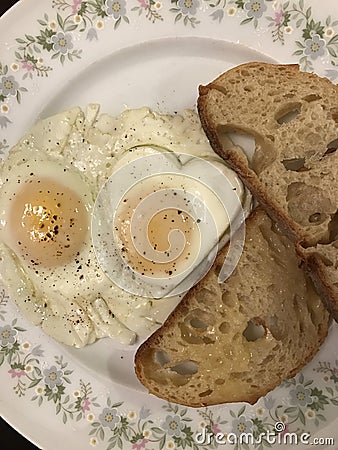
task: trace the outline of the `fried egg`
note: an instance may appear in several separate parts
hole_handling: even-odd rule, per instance
[[[7,286],[19,309],[32,322],[61,343],[78,347],[89,344],[100,338],[109,337],[125,345],[133,344],[139,338],[147,337],[160,326],[181,298],[182,294],[163,298],[145,296],[146,286],[140,291],[134,291],[129,284],[136,272],[142,275],[148,259],[141,260],[133,249],[133,240],[129,230],[130,220],[140,201],[159,189],[161,182],[168,189],[178,189],[182,192],[191,192],[209,207],[217,229],[217,240],[221,239],[229,225],[229,219],[225,212],[221,213],[220,202],[210,194],[206,186],[183,174],[173,177],[160,175],[156,182],[134,183],[132,189],[119,196],[117,207],[113,209],[116,249],[131,270],[124,273],[126,283],[121,286],[105,267],[111,267],[117,272],[119,261],[112,264],[112,256],[98,252],[93,237],[93,212],[99,196],[113,177],[145,155],[166,155],[170,160],[176,152],[187,155],[186,163],[193,156],[207,159],[226,176],[242,202],[246,201],[246,192],[240,181],[212,151],[203,133],[196,113],[187,110],[182,116],[159,115],[146,108],[126,111],[114,118],[106,114],[99,115],[99,105],[89,105],[85,114],[79,107],[40,121],[18,142],[0,168],[0,256],[1,266],[0,281]],[[173,208],[166,208],[153,216],[148,228],[151,245],[163,253],[170,243],[167,238],[176,230],[185,236],[185,243],[190,251],[184,250],[181,256],[183,262],[195,261],[194,247],[197,234],[194,218]],[[172,263],[160,263],[154,268],[153,264],[147,274],[156,271],[155,282],[163,286],[163,279],[170,278]],[[102,229],[95,234],[111,236]],[[108,190],[110,201],[115,194]],[[111,210],[104,209],[104,215]]]

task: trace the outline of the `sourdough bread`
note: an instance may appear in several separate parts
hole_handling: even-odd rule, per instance
[[[296,244],[297,251],[309,272],[329,311],[338,320],[338,106],[338,87],[326,79],[310,73],[300,72],[298,65],[278,65],[262,63],[249,63],[234,68],[223,74],[206,86],[201,86],[198,107],[202,124],[214,150],[228,161],[270,215]],[[255,139],[255,150],[252,158],[248,158],[241,147],[234,144],[230,137],[233,132],[249,135]]]
[[[222,284],[218,284],[218,274],[228,251],[227,246],[219,253],[211,269],[203,279],[189,291],[161,328],[154,333],[137,351],[135,359],[135,370],[139,379],[150,393],[169,401],[194,407],[239,401],[254,403],[259,398],[274,388],[283,380],[296,374],[316,353],[327,334],[329,323],[329,316],[311,282],[303,270],[299,268],[293,245],[272,222],[265,212],[259,208],[252,213],[247,221],[245,246],[239,262],[233,274]]]

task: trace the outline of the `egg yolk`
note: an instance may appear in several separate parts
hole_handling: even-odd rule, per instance
[[[179,275],[189,268],[197,256],[199,235],[196,224],[193,218],[185,212],[175,208],[170,208],[164,209],[156,213],[148,222],[139,213],[135,219],[137,203],[135,198],[127,198],[120,205],[116,212],[115,227],[115,232],[121,245],[121,256],[128,264],[132,269],[140,274],[153,278],[168,278],[168,276],[174,276]],[[149,245],[150,249],[160,253],[160,257],[156,258],[152,252],[148,252],[143,245],[146,241]],[[133,220],[137,220],[136,235],[133,235],[131,225]],[[181,239],[176,239],[169,233],[178,231],[181,235]]]
[[[21,256],[35,266],[39,265],[48,268],[66,264],[77,255],[83,244],[89,229],[88,213],[83,201],[79,195],[59,182],[46,178],[39,178],[25,183],[23,187],[12,197],[8,225],[15,239],[15,245]]]

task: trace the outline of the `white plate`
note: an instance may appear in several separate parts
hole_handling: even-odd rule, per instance
[[[300,63],[303,68],[338,81],[338,13],[336,0],[317,1],[219,0],[130,0],[126,1],[82,0],[24,0],[1,19],[0,38],[0,90],[0,154],[6,155],[9,148],[37,119],[73,105],[85,106],[88,102],[100,102],[103,110],[115,115],[127,107],[132,108],[147,105],[161,112],[172,112],[195,106],[198,85],[209,81],[228,68],[246,61],[257,60]],[[1,414],[28,438],[46,450],[63,448],[84,449],[94,446],[104,449],[116,447],[146,450],[168,448],[207,448],[211,445],[197,443],[195,438],[202,426],[214,432],[232,433],[239,425],[256,433],[273,430],[276,422],[283,422],[289,431],[310,433],[309,443],[318,435],[324,439],[337,437],[338,385],[337,326],[333,324],[328,338],[318,355],[303,371],[254,405],[232,404],[197,410],[170,405],[147,394],[133,374],[133,351],[115,350],[107,339],[81,350],[69,349],[56,343],[26,321],[15,308],[4,290],[0,290],[0,338],[3,327],[9,327],[11,339],[0,342],[0,356]],[[48,395],[46,372],[52,365],[57,368],[61,384]],[[6,89],[4,81],[12,82],[12,90]],[[110,424],[103,417],[108,413],[112,414]],[[170,422],[177,422],[176,431],[169,427]],[[336,448],[329,444],[320,448]],[[59,42],[66,32],[66,41]],[[264,441],[260,448],[266,448]]]

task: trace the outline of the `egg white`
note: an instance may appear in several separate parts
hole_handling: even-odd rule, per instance
[[[158,114],[146,108],[126,111],[114,118],[106,114],[99,115],[99,105],[89,105],[85,113],[78,107],[40,121],[18,142],[0,168],[0,256],[1,266],[0,281],[6,285],[19,308],[27,318],[57,340],[68,345],[81,347],[103,337],[108,336],[123,344],[133,344],[139,335],[142,339],[158,328],[182,297],[155,300],[134,295],[122,290],[109,279],[98,264],[88,231],[78,255],[66,264],[49,269],[32,267],[16,248],[13,233],[7,226],[11,198],[18,188],[18,180],[26,181],[32,168],[38,176],[56,177],[60,183],[77,193],[84,200],[87,212],[91,214],[95,199],[107,179],[117,170],[123,159],[137,148],[145,146],[204,157],[219,165],[236,188],[240,198],[244,199],[244,188],[237,178],[214,153],[201,129],[197,114],[192,111],[185,111],[183,115],[166,116]]]

